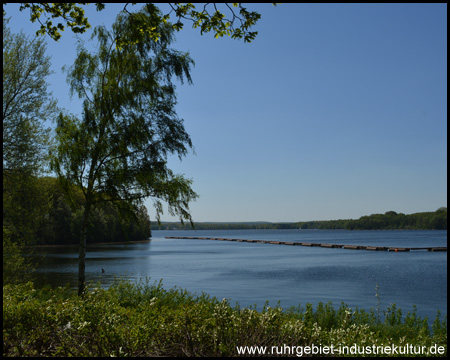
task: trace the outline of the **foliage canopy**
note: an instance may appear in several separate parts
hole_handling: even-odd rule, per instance
[[[166,14],[162,14],[154,4],[147,2],[147,6],[157,24],[139,23],[138,30],[157,41],[162,35],[159,31],[159,24],[167,24],[172,14],[176,16],[176,22],[171,26],[178,31],[184,28],[184,21],[192,22],[192,28],[200,28],[201,34],[212,31],[216,38],[226,35],[236,39],[244,39],[244,42],[250,42],[255,39],[258,31],[250,31],[251,27],[257,23],[261,15],[254,11],[250,11],[240,3],[224,4],[211,3],[205,4],[200,10],[196,10],[196,3],[169,3],[171,10]],[[83,33],[91,27],[85,14],[84,7],[90,3],[21,3],[20,11],[30,10],[30,21],[40,23],[40,27],[35,34],[40,35],[49,35],[52,39],[57,40],[61,37],[61,33],[65,28],[65,24],[75,33]],[[105,7],[105,3],[95,3],[96,10],[101,12]],[[53,24],[53,19],[62,19],[61,23]],[[125,3],[123,11],[129,13],[127,9],[129,3]],[[219,9],[221,4],[223,10]],[[2,13],[5,14],[5,8]]]
[[[49,130],[42,125],[43,121],[52,117],[57,111],[56,102],[48,91],[46,78],[53,73],[50,69],[50,58],[46,54],[46,45],[43,39],[31,39],[23,33],[12,34],[7,25],[8,20],[3,17],[3,168],[9,172],[21,170],[30,173],[37,173],[42,167],[49,136]]]
[[[56,131],[57,147],[53,153],[52,166],[58,174],[79,187],[91,202],[123,200],[138,201],[146,197],[167,200],[171,214],[179,216],[181,220],[190,220],[187,203],[198,196],[190,189],[191,181],[173,173],[167,166],[167,156],[174,153],[181,159],[192,146],[192,142],[175,110],[176,98],[172,77],[192,83],[189,70],[193,62],[188,53],[183,53],[169,48],[174,36],[170,26],[162,24],[160,29],[161,37],[158,43],[141,34],[129,15],[119,15],[111,33],[103,27],[97,27],[93,35],[98,38],[99,50],[95,55],[83,48],[79,49],[78,56],[68,75],[71,90],[83,99],[83,119],[79,120],[73,116],[59,114]],[[131,39],[136,37],[141,38],[137,43],[116,47],[118,39]],[[146,18],[151,23],[151,14],[145,10],[132,18]],[[158,217],[162,210],[161,202],[155,199]]]

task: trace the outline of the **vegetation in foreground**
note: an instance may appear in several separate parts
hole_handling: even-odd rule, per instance
[[[283,311],[280,306],[269,307],[267,303],[260,312],[253,308],[242,308],[237,304],[233,308],[226,299],[221,301],[205,294],[197,295],[178,289],[165,290],[160,283],[150,284],[148,280],[137,284],[124,280],[118,280],[108,289],[92,288],[82,297],[77,296],[75,291],[68,288],[46,289],[34,289],[32,283],[3,286],[3,356],[239,356],[237,346],[302,346],[339,344],[364,346],[409,345],[430,347],[436,345],[445,347],[445,353],[439,356],[447,356],[447,319],[440,319],[439,312],[430,329],[427,320],[417,316],[415,308],[402,319],[402,311],[393,304],[380,315],[380,309],[363,310],[350,308],[343,303],[336,311],[331,304],[320,303],[315,310],[309,303],[304,309],[299,307]]]

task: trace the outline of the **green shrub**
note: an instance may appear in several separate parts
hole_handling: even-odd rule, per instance
[[[419,318],[416,307],[402,319],[402,311],[392,304],[384,313],[384,321],[379,320],[375,311],[353,310],[343,303],[336,311],[330,303],[319,303],[315,311],[311,304],[283,311],[279,304],[273,308],[266,303],[260,312],[253,308],[240,308],[239,303],[232,307],[227,299],[220,301],[203,293],[199,295],[178,289],[164,289],[161,282],[152,284],[147,280],[136,284],[121,278],[107,289],[92,285],[84,297],[78,297],[75,292],[67,288],[47,289],[36,290],[31,283],[16,285],[10,284],[3,287],[3,356],[238,356],[237,346],[281,346],[296,347],[313,345],[351,345],[366,346],[396,344],[411,344],[418,346],[447,345],[447,323],[438,314],[430,329],[427,320]]]

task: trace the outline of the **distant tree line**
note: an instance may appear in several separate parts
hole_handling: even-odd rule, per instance
[[[384,214],[373,214],[369,216],[363,216],[357,219],[322,221],[313,221],[297,223],[299,228],[304,229],[335,229],[358,230],[391,230],[399,229],[406,230],[410,229],[425,230],[447,230],[447,208],[441,208],[434,212],[424,212],[411,214],[407,215],[393,211],[389,211]]]
[[[447,208],[443,207],[434,212],[424,212],[411,214],[407,215],[393,211],[389,211],[384,214],[373,214],[369,216],[363,216],[358,219],[331,220],[325,221],[315,221],[284,223],[271,223],[267,222],[253,223],[195,223],[195,229],[200,230],[213,230],[217,229],[224,230],[249,229],[331,229],[358,230],[447,230]],[[150,226],[154,230],[185,230],[192,229],[190,225],[185,225],[173,222],[167,222],[159,224],[155,222]]]
[[[219,223],[199,222],[195,222],[193,227],[189,224],[182,224],[178,222],[162,222],[158,224],[158,222],[151,222],[151,230],[214,230],[218,229],[223,230],[229,230],[252,229],[274,229],[281,225],[267,222],[255,223],[246,223],[242,222],[230,223]],[[282,225],[286,228],[297,228],[292,224],[287,223]]]

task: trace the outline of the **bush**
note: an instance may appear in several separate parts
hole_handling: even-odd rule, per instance
[[[308,346],[313,344],[334,345],[342,344],[364,346],[395,344],[411,344],[418,346],[447,345],[447,329],[446,320],[441,320],[439,313],[430,330],[426,319],[418,318],[415,307],[402,321],[401,311],[394,304],[386,310],[384,321],[379,320],[373,309],[368,312],[359,309],[353,310],[343,303],[336,311],[330,303],[320,303],[315,311],[311,304],[283,311],[280,306],[271,307],[266,303],[261,312],[251,308],[232,307],[225,298],[221,301],[205,294],[197,295],[178,289],[164,290],[161,282],[150,284],[148,280],[137,284],[124,280],[118,280],[108,289],[91,286],[85,297],[78,297],[75,291],[65,288],[35,290],[31,283],[16,285],[11,284],[3,287],[3,356],[238,356],[237,346]]]

